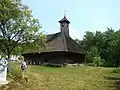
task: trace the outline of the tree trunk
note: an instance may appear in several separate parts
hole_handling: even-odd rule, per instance
[[[10,59],[10,53],[8,48],[7,58],[8,64],[7,71],[10,72],[10,63],[9,65]]]

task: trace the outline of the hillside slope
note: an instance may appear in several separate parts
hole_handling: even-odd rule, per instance
[[[25,73],[25,77],[27,76],[28,81],[27,81],[21,77],[21,75],[20,68],[18,63],[11,63],[11,71],[12,72],[8,73],[8,80],[11,81],[8,85],[4,85],[0,87],[0,90],[114,90],[119,89],[120,78],[120,74],[116,73],[113,73],[113,68],[109,68],[95,67],[87,67],[89,66],[83,67],[59,68],[46,67],[38,66],[31,66],[33,65],[28,66],[28,67]]]

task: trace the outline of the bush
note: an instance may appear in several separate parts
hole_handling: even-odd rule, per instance
[[[87,63],[88,66],[94,66],[94,64],[92,63]]]
[[[87,55],[85,57],[86,63],[93,63],[93,60],[94,58],[99,56],[98,48],[95,46],[94,46],[89,50],[91,51],[87,51]]]
[[[101,62],[101,57],[99,56],[95,56],[97,57],[93,57],[93,62],[94,66],[100,66]]]
[[[10,63],[11,68],[10,66],[10,72],[8,72],[7,76],[8,74],[8,78],[10,78],[14,80],[15,81],[20,81],[22,78],[22,73],[20,68],[18,64],[16,63]]]
[[[114,67],[113,63],[111,62],[106,62],[108,61],[104,62],[103,62],[101,66],[106,67]]]
[[[120,68],[115,68],[117,69],[113,69],[113,73],[120,73]]]

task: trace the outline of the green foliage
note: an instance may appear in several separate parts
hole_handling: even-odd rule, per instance
[[[90,50],[89,52],[88,50],[85,60],[86,58],[86,63],[92,63],[93,62],[93,58],[98,56],[99,55],[98,51],[96,47],[92,47]]]
[[[39,30],[41,27],[38,20],[34,18],[33,17],[31,11],[28,6],[24,5],[23,5],[21,0],[0,0],[0,45],[1,43],[0,48],[1,48],[0,51],[4,54],[8,56],[9,59],[10,57],[10,55],[13,54],[17,54],[19,51],[19,54],[23,52],[22,51],[23,49],[21,48],[23,44],[29,44],[33,43],[36,39],[41,39],[41,37],[40,37],[42,33],[41,34]]]
[[[95,46],[94,45],[94,33],[87,31],[85,35],[84,34],[83,44],[84,48],[89,51],[90,51],[91,47]]]
[[[101,62],[101,57],[100,56],[97,56],[93,57],[93,62],[94,66],[100,66]]]
[[[119,73],[120,75],[120,68],[115,68],[114,70],[113,68],[113,73]]]
[[[104,32],[96,31],[95,33],[87,31],[82,41],[79,42],[81,43],[78,42],[79,40],[76,41],[85,48],[88,53],[87,53],[86,57],[86,61],[87,63],[91,63],[92,62],[92,58],[97,56],[96,55],[96,54],[100,54],[99,55],[103,61],[104,58],[104,61],[102,66],[119,66],[120,62],[120,52],[119,54],[120,48],[120,30],[116,30],[116,31],[111,28],[106,28],[108,29]]]
[[[91,52],[87,52],[87,56],[86,54],[85,59],[86,62],[84,63],[91,63],[92,61],[92,59]]]
[[[44,50],[45,52],[46,48],[46,45],[45,40],[46,36],[43,34],[40,35],[40,36],[35,39],[32,43],[23,44],[22,47],[22,51],[23,53],[28,52],[32,52],[32,53],[36,52],[40,52]]]
[[[14,81],[19,82],[21,79],[22,81],[22,74],[19,63],[15,64],[15,63],[10,62],[11,68],[10,73],[9,71],[7,76],[9,76],[7,77],[13,79]]]
[[[86,58],[86,63],[90,63],[87,65],[92,66],[100,66],[102,64],[101,57],[100,57],[96,47],[92,47],[91,51],[87,53]]]
[[[106,67],[115,67],[115,65],[111,62],[113,61],[111,61],[107,60],[109,61],[104,61],[101,65],[101,66]]]

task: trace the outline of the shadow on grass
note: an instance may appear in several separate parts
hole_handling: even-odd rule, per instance
[[[106,77],[107,76],[103,77],[106,79],[114,82],[114,84],[109,86],[109,87],[114,88],[116,89],[114,90],[120,90],[120,77],[116,76],[117,77],[113,76],[110,76]]]

